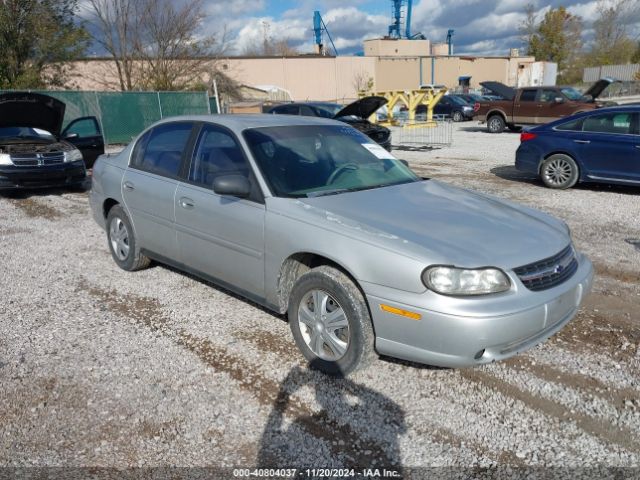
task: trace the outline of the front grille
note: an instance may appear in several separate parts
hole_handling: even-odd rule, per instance
[[[64,163],[64,152],[51,152],[47,153],[29,153],[11,154],[11,160],[15,166],[26,166],[24,167],[55,165]]]
[[[571,277],[577,270],[578,264],[573,246],[569,246],[556,255],[540,261],[513,269],[522,282],[529,290],[536,291],[540,291],[552,288],[562,283]]]

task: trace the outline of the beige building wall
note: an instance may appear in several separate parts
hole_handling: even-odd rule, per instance
[[[443,84],[450,88],[456,87],[460,76],[471,76],[471,88],[478,88],[480,82],[488,80],[498,81],[510,85],[518,85],[518,79],[534,61],[533,57],[462,57],[452,56],[424,57],[414,56],[360,57],[356,56],[334,57],[302,56],[283,58],[250,58],[236,57],[221,61],[217,68],[223,68],[224,72],[242,84],[254,86],[274,85],[289,92],[294,101],[318,100],[347,103],[357,98],[358,88],[365,88],[370,78],[373,82],[374,91],[417,89],[421,83],[432,83],[432,58],[435,66],[434,83]],[[72,69],[73,82],[79,90],[119,90],[114,62],[102,60],[75,62]]]
[[[389,39],[372,39],[364,41],[364,55],[377,57],[384,56],[425,56],[431,54],[431,42],[427,40]]]

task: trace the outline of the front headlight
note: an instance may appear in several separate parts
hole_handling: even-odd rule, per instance
[[[503,272],[496,268],[465,269],[448,266],[433,266],[426,269],[422,275],[422,280],[426,287],[435,292],[445,295],[459,296],[478,295],[482,295],[502,292],[510,289],[511,283],[508,276]]]
[[[69,163],[79,161],[83,161],[83,156],[79,149],[74,149],[64,153],[64,161],[65,163]]]
[[[0,165],[7,166],[13,165],[13,163],[9,154],[0,154]]]

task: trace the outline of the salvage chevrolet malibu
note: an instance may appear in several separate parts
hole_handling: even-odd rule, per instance
[[[116,264],[129,272],[147,266],[152,260],[173,266],[230,289],[278,313],[287,313],[293,337],[304,356],[320,369],[333,374],[346,374],[365,365],[378,354],[429,364],[452,367],[471,366],[508,358],[547,339],[572,319],[592,284],[593,264],[574,248],[567,225],[542,212],[416,176],[403,162],[353,128],[334,120],[280,115],[180,117],[160,122],[149,128],[118,155],[100,157],[95,165],[90,200],[94,217],[106,231],[109,248]]]

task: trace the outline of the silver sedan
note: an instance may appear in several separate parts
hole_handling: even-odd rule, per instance
[[[382,354],[417,362],[450,367],[472,366],[507,358],[545,341],[573,318],[593,281],[592,263],[574,248],[566,223],[539,211],[416,176],[406,165],[358,131],[342,123],[314,118],[264,115],[179,117],[152,125],[118,155],[100,157],[94,168],[90,198],[94,218],[106,231],[113,260],[128,272],[148,266],[153,259],[216,283],[287,316],[295,342],[310,364],[328,373],[346,375]]]

